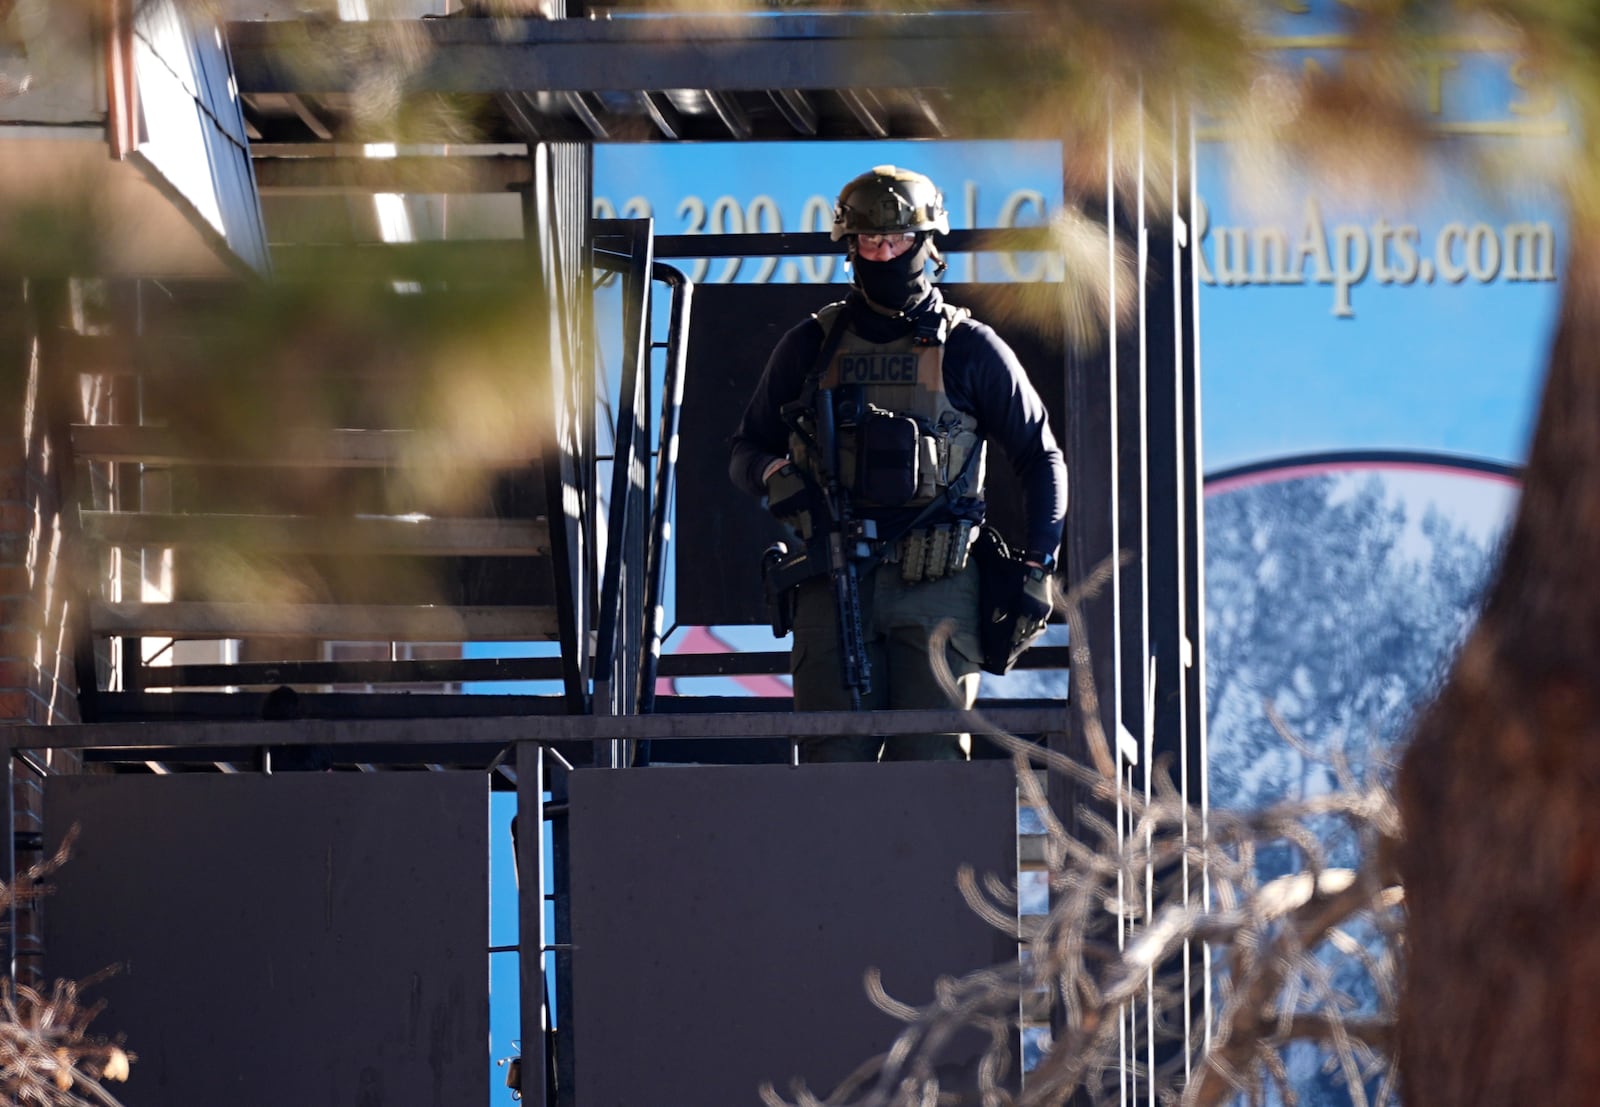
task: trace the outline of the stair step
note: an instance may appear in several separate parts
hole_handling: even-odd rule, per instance
[[[441,606],[213,603],[184,601],[168,603],[98,602],[91,605],[90,618],[95,633],[105,635],[192,638],[243,638],[298,637],[326,640],[436,642],[554,640],[558,634],[556,611],[549,607],[455,607]]]
[[[176,547],[225,545],[249,552],[296,553],[381,554],[437,557],[460,556],[549,556],[550,548],[549,528],[546,519],[430,518],[380,516],[329,518],[306,516],[164,514],[83,510],[81,516],[84,535],[91,540],[122,546]]]
[[[238,443],[223,449],[212,443],[197,445],[191,438],[169,427],[79,424],[71,427],[75,456],[85,460],[160,465],[356,468],[386,468],[446,464],[459,468],[514,469],[530,466],[536,459],[525,456],[463,455],[459,449],[446,452],[437,436],[409,429],[293,429],[256,444]]]

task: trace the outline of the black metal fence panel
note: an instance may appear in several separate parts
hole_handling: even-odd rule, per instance
[[[863,981],[868,966],[879,969],[889,995],[917,1006],[933,1000],[935,978],[1016,961],[1017,941],[980,920],[961,899],[955,876],[962,863],[1013,881],[1016,869],[1016,780],[1010,763],[921,763],[579,770],[570,776],[573,978],[573,1038],[579,1103],[637,1107],[759,1104],[757,1085],[766,1079],[785,1092],[794,1076],[824,1094],[860,1063],[889,1047],[901,1025],[869,1003]],[[955,1042],[947,1059],[955,1070],[976,1057],[985,1042],[975,1036]]]
[[[48,975],[78,979],[115,963],[122,969],[89,993],[109,1001],[94,1029],[123,1032],[138,1058],[119,1096],[128,1107],[191,1107],[201,1104],[392,1107],[489,1102],[487,959],[487,780],[481,773],[274,774],[49,777],[45,795],[47,849],[54,850],[70,826],[82,828],[45,917]]]

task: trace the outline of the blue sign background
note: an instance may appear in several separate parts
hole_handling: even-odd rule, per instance
[[[827,231],[834,201],[843,183],[876,165],[892,164],[928,174],[943,191],[953,230],[1036,225],[1059,206],[1062,194],[1060,146],[1052,142],[849,142],[602,146],[595,150],[596,215],[655,218],[657,234],[732,233],[763,231]],[[784,259],[765,266],[761,261],[701,263],[691,274],[696,280],[846,281],[840,256],[819,259]],[[949,280],[1016,280],[1004,259],[983,255],[954,259]]]

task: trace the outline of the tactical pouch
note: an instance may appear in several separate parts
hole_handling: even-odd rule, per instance
[[[761,563],[763,586],[770,622],[774,637],[782,638],[792,630],[794,617],[795,597],[797,585],[791,578],[797,574],[785,571],[785,563],[792,565],[795,559],[784,542],[778,542],[768,547],[763,553]]]
[[[1013,667],[1020,656],[1044,631],[1049,612],[1048,599],[1044,604],[1044,616],[1038,616],[1039,603],[1033,595],[1024,593],[1031,571],[1020,552],[1009,549],[1000,533],[988,525],[981,527],[970,552],[979,573],[979,635],[982,652],[981,669],[996,675],[1004,675]]]
[[[940,457],[940,441],[926,434],[920,436],[919,446],[918,485],[915,495],[916,502],[921,503],[932,499],[938,491],[940,478],[943,468]]]
[[[775,638],[783,638],[791,632],[794,625],[796,594],[796,589],[791,587],[780,591],[769,591],[767,595],[767,605],[771,629]]]
[[[857,467],[855,492],[864,499],[883,506],[898,506],[910,502],[919,492],[920,430],[916,421],[908,416],[899,416],[873,408],[867,411],[858,427]]]
[[[908,583],[936,580],[962,572],[968,565],[973,528],[971,521],[959,520],[953,523],[924,528],[915,528],[902,535],[896,544],[894,560],[898,562],[902,579]]]

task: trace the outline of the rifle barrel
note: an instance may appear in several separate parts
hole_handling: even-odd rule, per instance
[[[840,450],[831,388],[816,391],[818,443],[827,466],[827,495],[830,529],[828,537],[829,569],[834,593],[843,686],[850,691],[853,710],[860,710],[862,697],[870,691],[870,663],[866,648],[856,567],[847,554],[847,543],[853,523],[848,495],[840,478]]]

